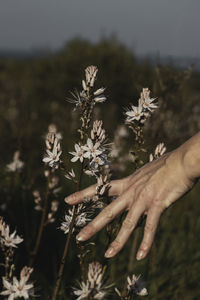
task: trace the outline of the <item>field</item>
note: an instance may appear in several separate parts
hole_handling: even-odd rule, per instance
[[[69,207],[63,199],[76,190],[72,181],[68,180],[65,176],[73,167],[77,175],[80,170],[78,163],[72,163],[70,152],[74,151],[74,145],[80,138],[80,115],[68,99],[72,97],[71,92],[82,89],[81,83],[85,76],[84,69],[91,65],[98,66],[97,88],[106,87],[105,93],[107,100],[103,103],[96,103],[90,120],[102,120],[110,148],[118,154],[113,155],[111,171],[111,179],[120,179],[130,174],[139,166],[134,159],[136,143],[134,134],[125,124],[125,109],[129,104],[136,105],[142,88],[149,88],[153,97],[157,98],[158,108],[145,123],[143,128],[144,140],[144,148],[148,151],[142,153],[140,158],[144,163],[148,162],[149,156],[158,144],[164,142],[168,152],[176,148],[200,130],[200,74],[192,69],[182,70],[169,65],[152,64],[149,60],[138,61],[132,52],[115,39],[103,40],[96,45],[84,40],[74,39],[58,52],[24,59],[0,59],[0,135],[1,139],[0,156],[0,214],[12,232],[16,229],[18,234],[23,240],[10,256],[7,267],[5,261],[5,246],[1,240],[2,251],[0,255],[1,263],[0,268],[2,276],[6,276],[5,272],[13,274],[7,276],[10,281],[13,275],[19,277],[20,270],[25,266],[33,266],[33,271],[29,280],[34,283],[34,293],[38,299],[51,299],[55,286],[58,271],[67,235],[59,228]],[[105,281],[107,285],[111,285],[109,295],[97,299],[119,299],[113,288],[123,289],[128,274],[141,274],[148,292],[146,299],[162,300],[166,299],[191,300],[200,299],[199,283],[200,279],[200,235],[200,205],[199,200],[200,186],[198,182],[191,191],[174,204],[162,215],[154,243],[149,255],[143,261],[136,261],[135,254],[143,234],[144,221],[132,234],[122,251],[112,259],[105,259],[104,255],[108,243],[107,239],[114,236],[123,217],[113,221],[112,224],[92,238],[83,251],[76,242],[74,233],[71,238],[58,294],[56,300],[76,299],[72,287],[77,287],[79,282],[87,275],[86,266],[93,261],[97,261],[106,266]],[[54,170],[53,175],[43,161],[46,149],[45,140],[50,124],[54,124],[62,137],[60,141],[62,149],[62,167]],[[16,151],[20,153],[20,159],[24,164],[20,171],[13,171],[8,168]],[[95,178],[84,175],[80,184],[81,189],[95,182]],[[44,208],[46,212],[38,247],[35,248]],[[85,269],[81,271],[79,260],[80,255],[89,251],[82,261]],[[124,299],[134,299],[140,296],[135,295]],[[51,207],[53,201],[58,210]],[[92,297],[79,299],[95,299]],[[57,182],[52,182],[54,176]]]

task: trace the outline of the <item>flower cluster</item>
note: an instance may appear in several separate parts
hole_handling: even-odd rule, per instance
[[[77,300],[86,299],[88,296],[92,299],[105,299],[106,293],[106,289],[110,288],[108,287],[110,286],[105,286],[102,281],[103,277],[102,266],[99,262],[94,262],[89,264],[87,280],[86,283],[84,282],[79,283],[80,287],[79,289],[74,288],[74,294],[77,296]]]
[[[77,228],[79,228],[84,227],[87,223],[87,222],[91,221],[91,219],[87,217],[88,213],[87,211],[84,211],[84,205],[79,205],[77,213],[75,220],[75,222],[74,226],[73,231]],[[61,225],[60,229],[65,232],[63,233],[66,234],[69,232],[70,225],[72,221],[73,215],[73,211],[70,209],[68,212],[64,217],[65,221],[62,222]]]
[[[69,102],[75,104],[75,109],[77,108],[81,109],[82,114],[81,118],[82,122],[82,127],[86,126],[87,128],[89,121],[90,123],[91,111],[92,109],[96,103],[101,103],[107,100],[104,94],[105,88],[102,87],[96,90],[94,88],[95,82],[97,78],[98,67],[94,66],[90,66],[85,69],[85,79],[82,80],[82,88],[83,88],[81,92],[78,92],[77,90],[73,93],[71,93],[73,98],[72,99],[68,99]]]
[[[153,155],[152,152],[149,157],[149,160],[150,162],[154,160],[155,159],[159,158],[160,157],[166,152],[166,148],[164,144],[165,143],[161,143],[157,145]]]
[[[42,200],[40,194],[41,193],[37,190],[34,190],[32,194],[33,194],[35,206],[34,209],[38,211],[41,211],[42,209]]]
[[[13,156],[13,161],[7,165],[7,170],[10,172],[20,172],[21,170],[24,166],[24,162],[23,162],[19,159],[20,155],[20,152],[18,151],[16,151]]]
[[[58,209],[59,202],[57,200],[53,200],[51,203],[50,211],[47,216],[47,219],[46,224],[51,223],[53,223],[55,220],[55,215]]]
[[[47,155],[43,158],[43,162],[47,163],[51,168],[56,169],[58,168],[60,163],[61,163],[60,157],[62,153],[60,144],[60,140],[58,137],[56,132],[48,132],[45,142],[46,144],[46,153]]]
[[[10,228],[8,224],[7,226],[1,217],[0,220],[0,239],[1,243],[7,247],[16,248],[18,247],[16,246],[24,240],[19,236],[16,234],[16,230],[12,233],[10,233]]]
[[[104,166],[109,164],[108,157],[108,149],[105,144],[106,140],[105,130],[102,128],[103,122],[97,120],[93,122],[93,127],[91,131],[90,138],[88,138],[86,143],[85,145],[75,144],[75,151],[73,152],[69,152],[73,157],[71,160],[73,163],[79,160],[82,164],[85,158],[89,160],[87,166],[84,170],[85,173],[92,176],[97,174],[99,172],[99,168],[100,166]],[[67,178],[73,178],[75,174],[71,173],[71,176],[69,173]]]
[[[33,270],[33,269],[26,266],[21,270],[20,275],[20,279],[18,280],[14,275],[12,282],[10,282],[5,278],[3,278],[3,285],[4,289],[0,294],[4,296],[8,296],[8,300],[12,300],[17,298],[22,297],[25,299],[29,299],[29,296],[33,296],[34,293],[33,286],[34,288],[33,283],[27,283],[31,274]]]
[[[140,98],[138,101],[138,106],[131,105],[131,109],[127,109],[127,110],[125,113],[127,117],[126,118],[126,122],[129,124],[133,122],[143,123],[141,124],[143,124],[153,111],[158,107],[157,104],[154,103],[155,98],[150,98],[150,90],[147,88],[143,88],[142,92],[141,93]]]
[[[148,295],[148,292],[146,288],[145,287],[144,283],[141,278],[141,275],[137,276],[134,274],[133,274],[131,279],[128,275],[127,280],[127,284],[128,282],[126,289],[126,294],[125,298],[122,295],[120,291],[116,288],[115,287],[115,291],[121,299],[126,299],[130,299],[131,296],[136,295],[140,296],[144,296]]]
[[[145,288],[144,283],[141,278],[141,275],[137,276],[134,274],[133,274],[131,279],[128,275],[127,279],[128,285],[127,284],[127,289],[130,294],[135,294],[140,296],[144,296],[148,295],[147,289]]]

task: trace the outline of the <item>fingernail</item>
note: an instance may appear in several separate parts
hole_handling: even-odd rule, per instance
[[[85,239],[85,235],[83,233],[79,233],[76,237],[77,241],[84,241]]]
[[[112,248],[110,248],[106,251],[105,256],[106,257],[108,258],[111,257],[114,251],[114,249]]]
[[[136,260],[137,258],[137,260],[141,260],[144,254],[144,251],[140,250],[137,254]]]
[[[69,197],[65,197],[64,201],[68,204],[70,204],[70,202],[71,202]]]

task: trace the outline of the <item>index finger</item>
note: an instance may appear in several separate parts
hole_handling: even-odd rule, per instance
[[[94,184],[87,188],[80,191],[74,193],[64,199],[64,200],[67,204],[74,205],[78,204],[82,202],[84,198],[93,196],[96,194],[96,190],[97,184]],[[122,180],[114,180],[110,182],[110,187],[108,191],[108,195],[110,196],[119,195],[122,189]]]

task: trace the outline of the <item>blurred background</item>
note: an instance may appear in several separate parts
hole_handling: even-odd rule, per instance
[[[200,21],[199,17],[200,5],[199,0],[176,0],[172,1],[148,0],[104,0],[98,1],[90,0],[78,1],[56,0],[23,0],[13,1],[9,0],[0,2],[0,136],[1,140],[0,153],[0,215],[4,216],[6,221],[24,237],[25,241],[18,251],[19,255],[16,259],[16,265],[20,268],[26,263],[37,228],[40,216],[34,209],[32,190],[37,189],[44,190],[43,166],[42,159],[45,151],[44,138],[50,124],[54,123],[62,134],[63,159],[69,160],[68,155],[77,139],[77,129],[79,125],[79,117],[67,99],[75,88],[80,90],[85,68],[90,64],[98,66],[98,85],[106,87],[107,102],[95,108],[95,117],[102,120],[111,142],[116,136],[124,122],[124,109],[130,102],[136,105],[142,88],[147,86],[152,92],[152,96],[158,98],[159,108],[145,125],[145,137],[148,148],[151,153],[159,142],[164,142],[169,152],[200,130],[200,44],[199,35]],[[141,262],[134,262],[133,273],[142,273],[147,283],[150,299],[199,299],[200,265],[200,208],[199,197],[200,187],[198,182],[194,189],[172,207],[162,216],[154,245],[148,258]],[[62,203],[64,197],[72,192],[72,187],[65,179],[61,179],[62,188],[59,197],[61,203],[57,221],[46,229],[36,262],[35,277],[42,300],[47,296],[55,279],[57,266],[62,251],[63,233],[57,230],[65,207]],[[120,285],[118,274],[125,274],[127,254],[130,252],[131,238],[125,248],[114,260],[117,262],[110,275],[110,281]],[[78,265],[72,248],[66,274],[66,287],[73,286],[75,279],[79,279]],[[6,165],[12,161],[13,153],[20,150],[20,157],[25,164],[22,172],[16,176],[7,172]],[[132,170],[131,163],[121,161],[113,167],[115,179],[129,174]],[[134,141],[134,136],[129,132],[122,137],[123,152],[127,154]],[[65,299],[72,299],[66,292]],[[87,186],[90,182],[85,181],[83,185]]]

